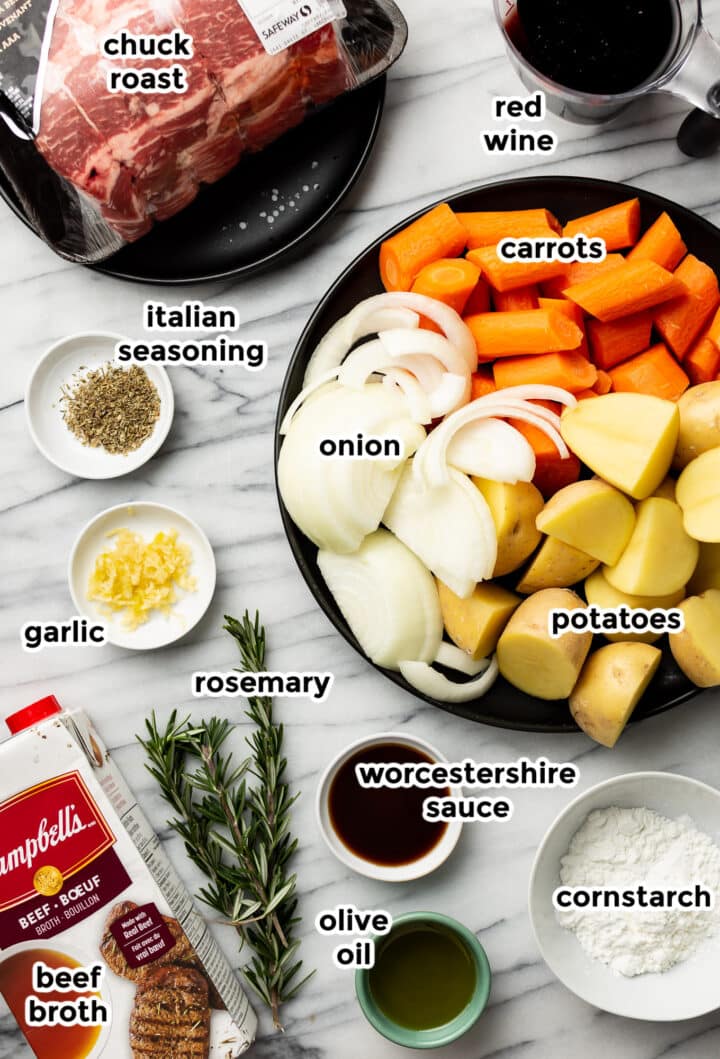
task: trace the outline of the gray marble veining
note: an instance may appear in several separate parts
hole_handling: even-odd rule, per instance
[[[519,175],[574,174],[628,181],[675,199],[720,223],[719,158],[689,161],[674,146],[683,108],[668,98],[647,99],[600,131],[547,119],[561,139],[557,154],[547,159],[487,158],[480,149],[480,131],[489,124],[491,96],[519,91],[493,20],[490,0],[406,0],[411,42],[391,76],[386,113],[374,155],[355,190],[301,259],[254,280],[163,290],[126,284],[59,261],[0,205],[0,296],[3,324],[3,380],[0,398],[0,510],[1,514],[0,711],[4,714],[52,690],[65,705],[89,710],[190,886],[198,879],[166,825],[166,813],[134,739],[150,709],[218,710],[243,724],[241,703],[221,699],[200,707],[190,696],[190,674],[196,669],[230,668],[234,663],[233,644],[221,631],[222,615],[259,607],[266,624],[274,669],[332,669],[338,679],[327,704],[281,701],[291,776],[303,793],[295,811],[305,959],[318,975],[287,1012],[285,1037],[276,1037],[265,1017],[255,1055],[276,1059],[399,1059],[401,1052],[370,1030],[356,1007],[351,976],[332,968],[330,940],[318,938],[311,926],[318,911],[343,902],[398,912],[422,908],[446,911],[479,932],[495,974],[490,1008],[469,1037],[438,1054],[438,1059],[603,1059],[610,1053],[629,1059],[706,1059],[720,1049],[720,1012],[689,1023],[651,1024],[623,1020],[597,1011],[569,994],[541,961],[527,920],[526,887],[534,851],[548,824],[568,800],[567,792],[517,793],[511,824],[467,827],[454,857],[435,875],[412,885],[389,886],[356,877],[334,860],[321,841],[314,820],[313,797],[319,774],[332,755],[354,738],[380,730],[411,730],[439,746],[447,756],[503,761],[525,754],[577,761],[582,771],[581,788],[624,771],[656,768],[682,772],[717,785],[720,696],[712,692],[629,731],[612,753],[579,736],[549,737],[501,731],[464,722],[425,706],[380,677],[347,647],[314,604],[285,543],[275,496],[272,463],[274,417],[280,387],[291,350],[311,310],[341,269],[383,230],[423,204],[475,183]],[[70,333],[94,329],[120,331],[141,338],[141,303],[147,297],[231,301],[243,316],[243,335],[266,338],[272,351],[266,371],[173,368],[177,416],[166,446],[150,464],[128,478],[103,483],[73,480],[49,465],[35,449],[26,430],[22,398],[31,367],[47,345]],[[142,655],[115,649],[57,649],[31,655],[21,651],[18,630],[28,620],[62,619],[71,613],[65,565],[75,535],[90,517],[111,504],[148,497],[178,507],[204,525],[218,557],[218,591],[207,617],[189,639],[165,651]],[[0,1018],[0,1059],[23,1059],[30,1055],[9,1017]],[[720,32],[720,1],[706,5],[709,24]],[[234,963],[239,962],[231,933],[221,936]]]

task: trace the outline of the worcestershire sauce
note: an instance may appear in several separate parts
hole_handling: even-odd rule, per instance
[[[675,0],[517,0],[517,14],[507,25],[507,30],[517,47],[534,67],[557,84],[583,92],[612,95],[630,91],[649,79],[663,68],[676,42],[678,16]]]
[[[411,863],[423,857],[439,843],[447,829],[447,824],[423,821],[423,802],[428,798],[449,796],[449,789],[411,787],[395,789],[385,787],[367,788],[360,785],[355,773],[357,763],[432,763],[432,759],[418,750],[399,743],[386,743],[361,749],[349,758],[339,769],[330,787],[329,796],[329,810],[332,826],[341,840],[356,856],[378,865],[397,866]]]

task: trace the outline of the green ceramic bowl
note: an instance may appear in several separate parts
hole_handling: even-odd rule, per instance
[[[379,1008],[372,994],[367,970],[357,970],[355,980],[356,992],[361,1009],[369,1022],[381,1035],[396,1044],[412,1049],[430,1049],[448,1045],[468,1032],[484,1011],[488,1001],[491,985],[491,970],[485,951],[474,934],[456,920],[441,914],[429,912],[417,912],[403,915],[394,919],[390,936],[397,927],[413,923],[436,924],[455,934],[464,944],[474,961],[476,973],[476,982],[473,996],[463,1011],[451,1021],[435,1028],[422,1030],[409,1029],[392,1021]],[[377,945],[387,938],[374,938]]]

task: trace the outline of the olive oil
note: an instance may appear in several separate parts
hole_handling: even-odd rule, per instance
[[[431,923],[418,922],[400,926],[391,932],[385,940],[378,943],[374,967],[369,973],[369,984],[374,1001],[385,1016],[397,1025],[415,1031],[435,1029],[452,1021],[464,1011],[472,999],[476,987],[477,975],[473,957],[463,941],[450,929]]]

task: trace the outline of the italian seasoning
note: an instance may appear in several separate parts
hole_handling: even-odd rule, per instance
[[[86,446],[104,448],[108,453],[125,455],[137,449],[151,436],[160,414],[160,400],[156,387],[143,369],[136,365],[126,370],[109,362],[62,387],[61,399],[65,423],[74,435]]]

